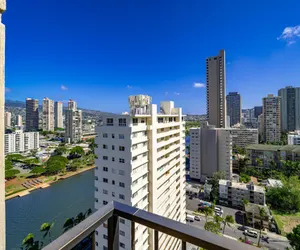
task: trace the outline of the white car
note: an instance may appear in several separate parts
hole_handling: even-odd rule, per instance
[[[196,221],[201,221],[201,218],[199,216],[195,216],[194,219]]]
[[[244,234],[251,237],[256,238],[258,237],[258,233],[256,231],[249,229],[250,230],[246,230],[245,229]]]

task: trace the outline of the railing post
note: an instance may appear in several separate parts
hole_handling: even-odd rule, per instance
[[[95,234],[95,230],[92,234],[92,250],[95,250],[96,248],[96,243]]]
[[[159,250],[159,241],[158,232],[156,229],[154,232],[154,250]]]
[[[182,240],[182,250],[186,250],[187,249],[186,246],[186,242]]]
[[[135,222],[133,221],[131,221],[131,249],[134,250],[135,250]]]
[[[118,250],[119,248],[119,217],[115,215],[114,215],[108,219],[108,250]]]

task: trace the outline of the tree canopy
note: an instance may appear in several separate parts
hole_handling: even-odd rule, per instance
[[[292,232],[287,234],[287,239],[289,240],[290,244],[293,248],[293,249],[298,250],[300,250],[300,224],[298,225],[297,226],[293,228]]]
[[[12,179],[16,177],[16,175],[20,173],[20,171],[16,169],[8,169],[10,170],[6,170],[5,173],[5,179],[10,180],[8,179]]]
[[[65,146],[59,146],[55,149],[54,153],[57,155],[62,155],[67,152],[67,147]]]
[[[45,169],[47,174],[56,174],[64,170],[65,170],[66,166],[67,162],[68,164],[68,159],[65,157],[57,155],[50,157],[46,164],[46,168]]]
[[[82,147],[79,146],[75,146],[75,147],[71,149],[70,154],[71,156],[75,156],[77,155],[81,156],[85,154],[85,153]]]
[[[217,171],[219,172],[215,172],[210,180],[210,184],[212,184],[211,199],[212,200],[217,200],[219,196],[219,180],[222,179],[226,179],[226,173],[223,171]]]
[[[35,175],[39,175],[43,174],[46,170],[44,167],[40,166],[37,166],[35,167],[29,172]]]

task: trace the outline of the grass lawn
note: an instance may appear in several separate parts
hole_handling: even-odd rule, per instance
[[[288,214],[280,213],[274,210],[272,210],[272,213],[281,231],[284,236],[288,233],[292,231],[292,230],[296,225],[300,224],[300,212],[295,214]]]

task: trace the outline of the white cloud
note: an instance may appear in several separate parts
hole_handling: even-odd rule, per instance
[[[281,35],[276,39],[278,40],[282,40],[287,42],[287,45],[290,45],[296,43],[296,39],[300,37],[300,25],[295,25],[297,26],[290,27],[286,27],[283,31]]]
[[[128,90],[129,89],[132,89],[132,86],[131,85],[127,85]]]
[[[68,87],[67,87],[63,85],[61,85],[61,90],[65,91],[68,90]]]
[[[12,89],[7,87],[5,87],[5,93],[8,93],[12,91]]]
[[[177,92],[174,92],[174,96],[175,95],[179,96],[181,94]]]
[[[193,85],[194,88],[205,88],[205,84],[203,83],[199,83],[195,82]]]

